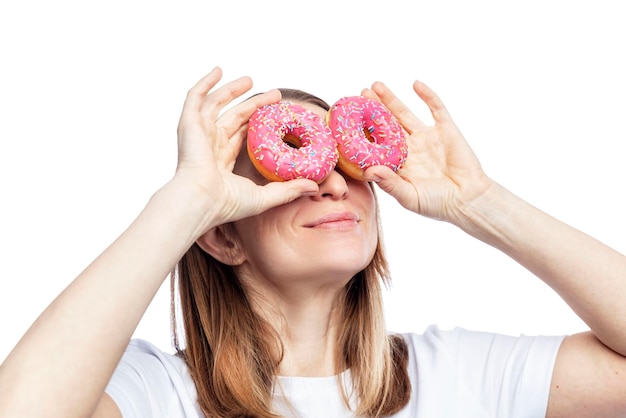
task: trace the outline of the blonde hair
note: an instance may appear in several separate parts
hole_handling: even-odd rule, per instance
[[[196,386],[199,406],[207,417],[278,417],[271,410],[276,373],[282,358],[283,347],[280,337],[274,327],[254,311],[251,301],[233,267],[223,264],[194,244],[176,266],[171,283],[174,344],[179,354],[185,361]],[[339,303],[340,312],[336,345],[337,373],[344,400],[348,406],[348,392],[356,394],[357,403],[355,415],[370,417],[387,416],[399,411],[408,403],[411,388],[407,370],[408,354],[406,343],[400,336],[388,334],[385,328],[382,299],[382,285],[390,283],[388,267],[381,241],[381,225],[377,215],[379,238],[373,258],[367,267],[352,278],[344,288]],[[297,90],[282,89],[283,98],[309,102],[328,109],[328,105],[319,98]],[[185,344],[182,348],[177,334],[176,295],[179,299]],[[345,388],[339,374],[346,369],[350,369],[352,388]]]

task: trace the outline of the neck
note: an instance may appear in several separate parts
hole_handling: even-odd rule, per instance
[[[282,376],[331,376],[336,374],[336,368],[335,347],[337,338],[336,327],[339,314],[338,309],[338,302],[346,284],[314,287],[293,285],[286,288],[278,288],[275,284],[263,286],[257,279],[248,283],[254,283],[251,299],[255,310],[274,326],[280,337],[284,348],[283,356],[278,373]]]
[[[335,349],[337,316],[335,298],[331,300],[317,300],[313,298],[306,301],[299,301],[295,304],[283,304],[282,309],[283,319],[279,330],[284,344],[285,354],[279,370],[280,374],[286,376],[330,376],[336,373]]]

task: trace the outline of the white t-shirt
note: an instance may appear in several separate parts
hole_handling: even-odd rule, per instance
[[[409,372],[412,388],[411,398],[407,406],[392,417],[397,418],[475,418],[482,417],[515,418],[545,417],[552,373],[557,352],[564,337],[524,336],[515,337],[481,332],[473,332],[458,328],[451,331],[443,331],[432,325],[422,334],[403,334],[409,349]],[[146,341],[132,340],[106,390],[119,407],[124,418],[204,418],[196,402],[195,386],[182,359],[161,351]],[[274,396],[274,409],[287,417],[318,418],[353,417],[342,401],[336,377],[330,377],[279,377]],[[347,371],[341,378],[349,380],[351,375]]]

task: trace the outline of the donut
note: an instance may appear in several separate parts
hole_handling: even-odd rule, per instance
[[[257,170],[267,179],[271,181],[284,181],[299,178],[310,179],[320,183],[332,172],[336,165],[338,158],[337,145],[328,126],[320,116],[298,104],[285,102],[272,103],[256,110],[248,122],[247,151],[251,161]]]
[[[338,147],[339,154],[338,167],[346,174],[358,180],[364,180],[364,170],[375,165],[384,165],[396,171],[402,166],[407,157],[408,149],[404,130],[392,113],[382,104],[374,100],[361,96],[349,96],[341,99],[333,105],[327,115],[327,121]]]

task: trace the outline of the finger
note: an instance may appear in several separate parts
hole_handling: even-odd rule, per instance
[[[361,91],[361,96],[374,100],[380,103],[382,102],[379,96],[373,91],[370,89],[366,88]]]
[[[373,90],[369,89],[363,89],[361,93],[362,96],[376,101],[379,103],[383,103],[381,99]],[[407,133],[410,133],[405,126],[404,129]]]
[[[279,90],[272,90],[264,93],[256,95],[229,109],[222,114],[217,123],[224,128],[229,138],[233,136],[241,127],[242,125],[246,124],[254,112],[259,108],[268,104],[278,102],[281,98],[281,94]]]
[[[426,125],[418,119],[408,107],[381,82],[375,82],[372,86],[372,91],[380,98],[382,102],[398,119],[407,131],[410,134],[416,130],[422,128]]]
[[[185,109],[190,110],[188,109],[199,110],[204,98],[213,87],[218,83],[222,76],[221,68],[215,67],[214,69],[202,78],[188,91],[186,100],[185,101],[183,109],[183,113],[185,113]]]
[[[261,205],[261,207],[257,209],[261,212],[269,209],[273,207],[282,205],[290,202],[304,196],[315,196],[319,191],[319,186],[315,181],[306,179],[296,179],[283,182],[271,182],[263,186],[262,194],[263,198]]]
[[[188,91],[179,120],[178,128],[179,138],[182,130],[196,125],[198,120],[198,113],[206,96],[211,89],[218,83],[222,76],[221,68],[216,67],[201,79]]]
[[[236,160],[240,154],[244,143],[247,136],[247,124],[240,126],[238,130],[232,135],[230,142],[230,149],[228,154],[226,158],[230,163],[229,167],[232,171]]]
[[[234,100],[242,95],[252,87],[252,81],[250,77],[244,76],[225,84],[206,96],[200,109],[204,119],[205,118],[214,122],[218,117],[223,108]]]
[[[389,167],[383,166],[373,166],[364,171],[364,176],[367,181],[373,181],[384,191],[393,197],[403,206],[408,208],[411,197],[415,195],[415,190],[411,184],[403,179]]]
[[[441,99],[425,84],[419,81],[415,81],[413,85],[413,89],[429,108],[433,117],[434,121],[438,123],[451,121],[451,117]]]

